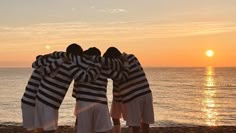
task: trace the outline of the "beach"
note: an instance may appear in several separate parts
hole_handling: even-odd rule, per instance
[[[236,131],[236,126],[211,126],[213,127],[207,126],[198,126],[194,127],[153,127],[150,129],[150,133],[235,133]],[[8,125],[0,125],[0,133],[24,133],[26,132],[24,128],[22,126]],[[59,133],[73,133],[73,127],[71,126],[59,126],[58,130],[56,131]],[[128,133],[128,129],[125,127],[122,128],[122,133]]]

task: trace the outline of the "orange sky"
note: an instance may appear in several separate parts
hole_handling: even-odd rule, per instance
[[[145,67],[186,67],[219,66],[236,66],[236,46],[236,14],[235,1],[209,0],[202,2],[198,1],[176,0],[169,1],[153,0],[137,3],[136,7],[130,6],[131,3],[124,0],[113,2],[103,0],[99,3],[95,2],[85,2],[71,1],[71,3],[64,3],[64,1],[52,2],[43,0],[42,3],[22,2],[13,0],[11,1],[0,1],[0,14],[3,18],[0,23],[0,67],[30,67],[35,58],[39,54],[44,54],[56,51],[63,51],[71,43],[78,43],[85,49],[94,46],[99,48],[103,53],[109,46],[116,46],[123,52],[132,53],[136,55]],[[212,58],[206,57],[205,52],[208,48],[215,51],[215,55]],[[45,47],[50,45],[50,50]],[[75,8],[76,3],[79,7]],[[8,8],[5,7],[8,3]]]
[[[81,45],[85,49],[94,46],[98,47],[103,52],[110,46],[114,46],[118,47],[121,51],[135,54],[139,59],[144,66],[149,67],[160,67],[168,66],[172,67],[191,66],[195,67],[202,66],[236,66],[236,62],[234,61],[236,57],[234,43],[233,41],[236,33],[227,33],[223,34],[211,35],[206,35],[183,37],[160,38],[138,39],[123,39],[125,40],[120,39],[115,41],[111,40],[107,41],[82,41],[74,39],[74,41],[67,39],[57,41],[56,39],[46,39],[51,43],[46,43],[40,42],[39,44],[27,39],[21,43],[17,42],[11,43],[11,41],[6,45],[1,45],[0,67],[30,67],[31,63],[34,59],[36,55],[49,53],[55,51],[61,51],[65,50],[66,46],[72,42],[76,42]],[[208,49],[214,49],[215,55],[211,58],[207,57],[204,52]],[[45,45],[49,45],[51,48],[46,50]]]

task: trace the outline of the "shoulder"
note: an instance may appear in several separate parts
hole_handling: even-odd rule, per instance
[[[128,54],[127,57],[129,61],[137,60],[136,56],[133,54]]]

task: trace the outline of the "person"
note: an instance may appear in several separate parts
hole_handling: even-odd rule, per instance
[[[27,132],[33,132],[35,130],[34,123],[35,101],[35,93],[36,93],[39,86],[40,81],[42,77],[41,72],[41,68],[37,68],[35,69],[34,69],[28,81],[27,85],[25,89],[25,91],[21,100],[21,107],[22,113],[23,127],[26,128]],[[42,56],[37,56],[36,60],[37,59],[42,58]]]
[[[50,64],[52,63],[57,64],[59,65],[62,60],[58,58],[61,57],[63,58],[63,55],[56,55],[55,57],[54,53],[52,56],[46,56],[40,55],[36,57],[36,61],[32,64],[32,66],[34,69],[29,79],[23,95],[21,99],[22,120],[23,126],[27,132],[34,132],[35,129],[36,131],[35,122],[35,104],[36,94],[38,90],[40,83],[41,80],[44,73],[51,69],[54,69],[54,67],[50,67],[45,64]],[[43,60],[46,62],[41,62],[41,64],[34,65],[36,64],[33,64],[39,60]]]
[[[113,60],[118,58],[122,55],[120,51],[115,47],[109,47],[104,55],[106,57],[113,59]],[[112,119],[113,123],[113,127],[112,132],[115,133],[120,133],[121,131],[119,118],[122,116],[118,116],[120,117],[116,117],[119,119],[114,119],[114,118]],[[120,105],[120,108],[118,108],[117,112],[116,109],[115,110],[113,106],[113,112],[111,112],[111,116],[113,116],[118,113],[118,115],[122,115],[121,114],[121,113],[119,114],[118,111],[122,108]],[[114,82],[115,83],[117,83],[117,81],[113,81],[113,86],[115,86]],[[113,93],[117,90],[113,89]],[[123,56],[127,56],[125,55],[123,54]]]
[[[47,67],[50,68],[56,68],[54,69],[45,69],[46,74],[43,77],[40,82],[40,85],[36,95],[36,103],[35,124],[37,128],[41,128],[46,132],[55,132],[58,127],[58,111],[62,102],[73,79],[78,81],[89,82],[97,78],[97,76],[100,72],[101,65],[99,63],[91,62],[89,63],[93,65],[94,66],[89,66],[85,64],[85,60],[82,60],[81,57],[83,51],[81,47],[77,44],[72,44],[67,47],[66,52],[67,56],[69,56],[69,59],[65,60],[61,64],[57,63],[58,64],[54,63]],[[70,59],[73,57],[74,57],[74,59]],[[37,64],[41,64],[39,63],[34,63]],[[80,67],[77,65],[80,64]],[[45,61],[40,61],[43,62]]]
[[[77,133],[90,133],[94,132],[99,133],[107,133],[111,131],[112,127],[111,121],[110,119],[109,110],[107,104],[107,98],[106,94],[107,90],[107,83],[108,83],[107,79],[110,78],[113,80],[124,81],[127,77],[128,69],[127,65],[120,66],[120,67],[124,68],[119,71],[115,71],[111,69],[110,69],[108,65],[103,64],[102,66],[101,73],[97,79],[91,82],[82,82],[75,80],[75,84],[74,88],[73,95],[76,99],[76,113],[77,120],[76,129]],[[93,58],[93,56],[101,56],[101,54],[100,50],[95,47],[92,47],[85,51],[84,52],[84,56],[89,58]]]
[[[154,123],[154,113],[153,108],[152,93],[150,89],[148,81],[145,75],[145,73],[140,63],[136,57],[132,54],[127,54],[127,56],[129,67],[130,72],[129,70],[128,78],[126,81],[120,82],[113,82],[113,97],[111,111],[111,115],[114,125],[114,132],[119,133],[120,131],[120,119],[122,115],[123,117],[126,122],[127,126],[129,126],[129,133],[139,133],[140,131],[140,125],[141,127],[141,132],[144,133],[148,133],[149,131],[149,124]]]

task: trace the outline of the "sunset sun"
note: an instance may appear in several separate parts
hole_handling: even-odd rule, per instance
[[[45,47],[48,51],[51,47],[50,45],[46,45]]]
[[[213,57],[214,55],[214,51],[212,50],[207,50],[205,54],[206,54],[207,57]]]

